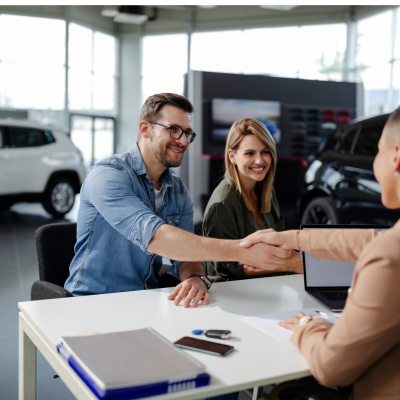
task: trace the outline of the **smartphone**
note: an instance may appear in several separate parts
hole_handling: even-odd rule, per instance
[[[218,343],[194,338],[190,337],[184,337],[174,343],[178,347],[185,349],[191,350],[213,355],[224,356],[230,353],[234,350],[233,346]]]

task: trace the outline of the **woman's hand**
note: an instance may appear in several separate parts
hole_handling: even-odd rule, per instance
[[[275,246],[284,248],[290,250],[295,247],[290,247],[287,242],[288,232],[291,231],[276,232],[273,228],[269,229],[260,230],[250,235],[243,239],[242,243],[240,245],[245,248],[251,247],[253,245],[259,243],[263,243]]]
[[[277,325],[282,327],[293,331],[294,333],[299,327],[299,320],[305,316],[306,315],[302,312],[300,312],[294,317],[289,317],[286,322],[279,322]]]

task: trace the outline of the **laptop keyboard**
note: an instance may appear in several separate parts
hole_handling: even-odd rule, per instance
[[[347,293],[345,292],[320,292],[323,296],[329,300],[346,300],[347,298]]]

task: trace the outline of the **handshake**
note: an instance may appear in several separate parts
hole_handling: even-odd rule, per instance
[[[272,271],[280,272],[283,271],[303,273],[303,268],[300,256],[300,253],[292,253],[292,249],[304,251],[308,248],[308,231],[288,230],[290,231],[277,232],[272,229],[258,231],[247,237],[239,244],[244,252],[240,258],[244,260],[243,265],[246,270],[251,272]]]

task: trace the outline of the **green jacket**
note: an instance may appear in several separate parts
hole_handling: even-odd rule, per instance
[[[203,221],[203,236],[223,239],[242,239],[260,229],[251,211],[247,209],[242,198],[239,194],[233,181],[229,178],[225,178],[214,191],[207,205]],[[227,280],[234,280],[246,278],[241,265],[237,262],[207,262],[207,275],[214,279],[218,277],[221,277]],[[284,221],[280,215],[278,202],[274,190],[272,192],[271,211],[263,216],[266,223],[267,228],[272,228],[277,231],[281,231],[285,230]]]

